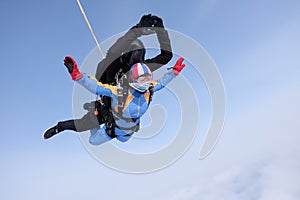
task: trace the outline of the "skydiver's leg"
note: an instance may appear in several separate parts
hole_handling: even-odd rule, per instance
[[[92,112],[89,112],[80,119],[71,120],[63,121],[58,122],[57,125],[54,126],[48,129],[44,134],[44,138],[47,139],[65,130],[72,130],[77,132],[81,132],[95,128],[99,127],[100,124],[104,123],[101,119],[100,115],[99,117],[95,116]]]
[[[93,128],[99,127],[99,125],[103,123],[100,118],[98,118],[93,112],[89,112],[80,119],[75,119],[73,123],[75,127],[75,130],[73,131],[80,132],[81,132],[92,129]],[[62,127],[62,124],[60,123],[58,123],[58,126]],[[70,129],[68,130],[72,130],[74,129]],[[66,128],[65,130],[67,130]]]

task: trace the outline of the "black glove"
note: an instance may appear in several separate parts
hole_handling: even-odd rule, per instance
[[[152,16],[153,15],[150,14],[142,16],[142,18],[141,18],[139,23],[137,24],[137,28],[152,27],[154,25],[153,22]]]
[[[70,56],[66,56],[64,60],[64,64],[67,68],[72,78],[72,80],[77,80],[82,78],[83,74],[79,71],[76,61]]]
[[[151,28],[154,26],[152,18],[152,15],[150,14],[146,15],[144,15],[141,19],[139,23],[136,26],[136,28],[139,28],[140,34],[143,35],[149,35],[155,33],[155,31]]]
[[[157,27],[164,28],[163,21],[162,19],[158,17],[153,15],[151,18],[152,18],[154,27]]]

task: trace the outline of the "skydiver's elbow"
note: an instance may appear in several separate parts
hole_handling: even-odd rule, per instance
[[[165,51],[163,52],[164,58],[161,64],[165,65],[166,64],[172,59],[173,55],[172,51]]]
[[[167,56],[168,62],[173,58],[173,54],[172,51],[167,51]]]

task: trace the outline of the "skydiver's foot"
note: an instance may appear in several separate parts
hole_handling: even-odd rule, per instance
[[[44,139],[48,139],[57,134],[61,131],[58,130],[58,128],[56,124],[55,126],[48,129],[44,134]]]

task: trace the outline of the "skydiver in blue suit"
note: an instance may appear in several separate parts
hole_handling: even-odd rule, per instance
[[[110,122],[108,123],[103,120],[103,127],[98,126],[90,129],[91,136],[90,134],[89,142],[93,145],[99,145],[108,141],[114,138],[122,142],[125,142],[129,140],[133,134],[139,130],[140,119],[147,110],[153,94],[154,93],[162,89],[172,80],[178,75],[185,66],[183,63],[184,58],[179,58],[171,71],[166,72],[158,81],[153,81],[153,74],[147,65],[141,62],[133,64],[129,71],[129,82],[127,90],[121,92],[126,93],[126,98],[121,108],[119,104],[120,100],[120,92],[117,87],[99,82],[92,76],[80,72],[75,60],[71,56],[66,56],[64,60],[64,64],[67,68],[73,80],[88,90],[92,93],[102,97],[104,96],[111,97],[111,112],[112,116]],[[99,115],[106,115],[99,110]],[[49,136],[44,135],[45,138]]]

